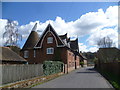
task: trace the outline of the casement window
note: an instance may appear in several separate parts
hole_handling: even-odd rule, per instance
[[[48,37],[47,39],[47,43],[53,43],[53,37]]]
[[[47,48],[47,54],[54,54],[54,48]]]
[[[36,50],[34,50],[34,59],[36,56]]]
[[[28,58],[29,56],[29,51],[25,50],[27,51],[24,51],[24,58]]]

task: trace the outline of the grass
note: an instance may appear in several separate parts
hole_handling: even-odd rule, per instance
[[[120,90],[120,77],[116,75],[111,73],[111,72],[102,71],[98,71],[109,81],[116,90]]]

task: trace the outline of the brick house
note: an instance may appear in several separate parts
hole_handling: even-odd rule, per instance
[[[35,64],[42,63],[46,60],[62,61],[65,65],[65,72],[68,72],[73,70],[79,68],[80,64],[80,57],[78,43],[78,39],[71,41],[70,38],[67,37],[67,33],[64,35],[58,35],[54,29],[49,23],[48,25],[40,37],[39,36],[35,30],[35,27],[38,25],[35,25],[28,38],[21,51],[21,56],[25,58],[30,64]]]

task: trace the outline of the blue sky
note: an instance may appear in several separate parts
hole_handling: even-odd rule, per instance
[[[13,20],[18,21],[19,25],[20,26],[30,24],[30,22],[34,22],[38,21],[42,23],[44,23],[49,20],[55,21],[56,19],[56,17],[60,17],[61,19],[65,21],[65,23],[74,22],[76,21],[77,23],[78,18],[79,20],[81,16],[86,15],[86,13],[93,12],[99,12],[98,9],[102,9],[105,13],[108,7],[109,8],[111,6],[117,6],[118,3],[116,2],[9,2],[3,2],[2,5],[2,19],[9,19]],[[83,45],[89,48],[94,46],[90,46],[86,41],[91,35],[89,32],[88,34],[84,34],[84,36],[80,36],[76,34],[79,38],[79,42],[85,44]],[[24,38],[23,42],[21,43],[21,47],[22,47],[26,39]],[[87,31],[83,29],[82,32],[86,32]],[[87,32],[89,31],[88,29]],[[114,24],[113,26],[115,26]]]
[[[3,10],[2,15],[3,19],[8,19],[17,20],[21,26],[22,25],[29,23],[30,21],[34,21],[39,20],[42,22],[46,22],[45,21],[50,19],[51,20],[55,20],[56,16],[60,16],[61,17],[66,21],[73,21],[77,19],[82,15],[88,12],[94,12],[101,8],[105,11],[109,6],[112,6],[118,4],[117,2],[71,2],[73,3],[69,2],[64,3],[66,2],[61,3],[63,2],[54,2],[56,3],[50,2],[28,2],[24,3],[26,2],[21,3],[23,2],[19,2],[13,3],[15,2],[7,3],[4,2],[2,5],[3,6],[2,9]]]

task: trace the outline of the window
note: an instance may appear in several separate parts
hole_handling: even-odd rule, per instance
[[[36,51],[34,49],[34,59],[36,56]]]
[[[53,37],[48,37],[47,39],[47,43],[53,43]]]
[[[47,48],[47,54],[53,54],[54,52],[54,48]]]
[[[71,55],[71,53],[68,54]]]
[[[29,56],[29,52],[28,51],[24,51],[24,58],[28,58]]]

